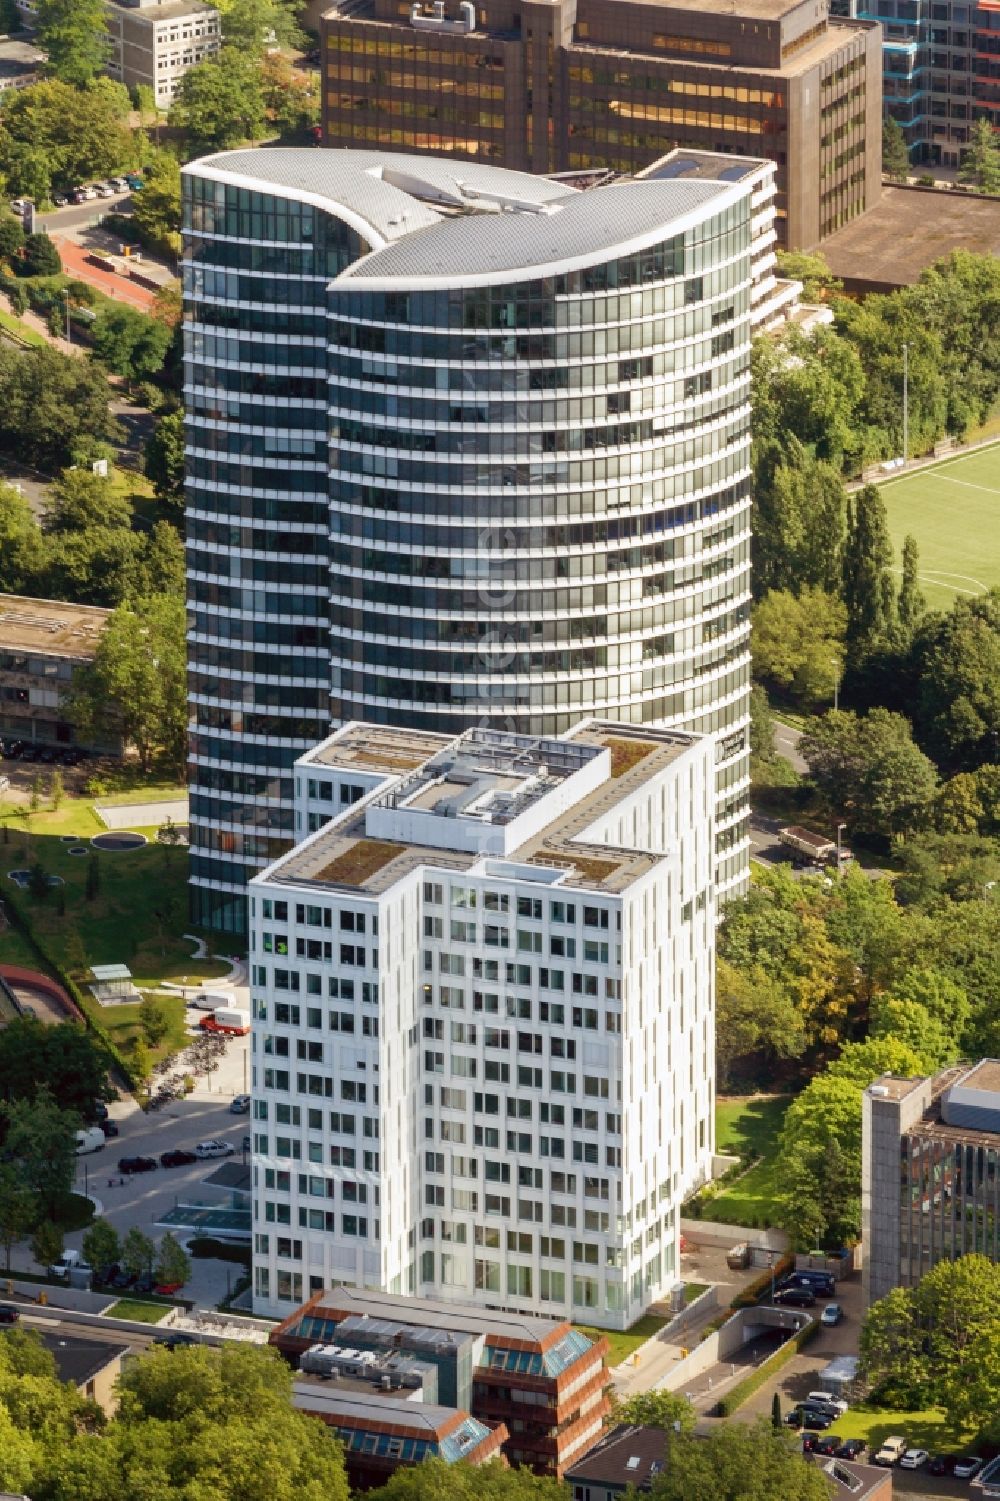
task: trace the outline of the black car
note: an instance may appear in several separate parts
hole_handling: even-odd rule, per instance
[[[109,1119],[99,1121],[99,1123],[106,1139],[120,1136],[120,1129],[117,1123]]]
[[[109,1116],[109,1112],[107,1104],[102,1101],[95,1101],[91,1108],[91,1112],[97,1121],[103,1121],[107,1120]]]
[[[24,747],[23,742],[19,740],[15,740],[6,745],[5,750],[5,756],[9,759],[20,759],[23,753]]]
[[[109,1285],[114,1288],[120,1290],[131,1288],[136,1281],[136,1274],[128,1271],[126,1268],[121,1268],[111,1280]]]
[[[821,1439],[821,1435],[813,1431],[803,1431],[801,1435],[801,1447],[803,1453],[810,1453],[817,1452],[817,1446]]]
[[[927,1473],[936,1476],[948,1476],[953,1475],[958,1456],[940,1454],[932,1456],[927,1466]]]
[[[118,1161],[118,1171],[122,1174],[128,1174],[145,1172],[155,1170],[157,1166],[155,1157],[141,1156],[124,1157]]]
[[[805,1269],[791,1272],[782,1281],[782,1286],[804,1286],[826,1297],[832,1297],[835,1293],[836,1287],[835,1280],[832,1274],[826,1271],[818,1269]]]
[[[134,1284],[134,1291],[141,1294],[147,1294],[152,1293],[156,1285],[156,1279],[152,1272],[147,1271],[140,1274]]]
[[[115,1278],[119,1273],[121,1269],[118,1263],[113,1263],[102,1266],[98,1271],[94,1280],[97,1285],[106,1286],[112,1286]]]
[[[4,1304],[0,1304],[0,1325],[11,1325],[17,1323],[20,1319],[20,1310],[12,1305]]]
[[[774,1298],[776,1304],[803,1308],[816,1306],[816,1295],[806,1287],[785,1287],[777,1291]]]
[[[199,1342],[192,1336],[181,1332],[173,1332],[154,1336],[152,1343],[160,1345],[170,1350],[183,1346],[195,1345]]]
[[[814,1446],[814,1452],[825,1457],[832,1457],[839,1453],[842,1441],[839,1435],[826,1434],[818,1438]]]
[[[834,1417],[831,1413],[822,1411],[816,1408],[806,1407],[796,1407],[786,1416],[785,1423],[791,1426],[820,1430],[827,1430],[833,1425]]]
[[[837,1452],[837,1457],[853,1460],[857,1460],[864,1453],[866,1445],[864,1441],[854,1437],[843,1442]]]
[[[198,1160],[193,1152],[182,1149],[172,1149],[161,1154],[159,1159],[162,1167],[168,1168],[188,1165]]]

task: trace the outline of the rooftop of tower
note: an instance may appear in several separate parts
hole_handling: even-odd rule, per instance
[[[611,182],[582,191],[565,182],[498,167],[443,158],[354,149],[267,148],[227,152],[207,157],[184,168],[186,174],[310,203],[344,219],[372,246],[372,252],[351,265],[332,284],[350,290],[392,285],[423,286],[475,285],[529,270],[534,277],[584,266],[649,247],[701,220],[707,204],[720,207],[745,192],[738,182],[703,177]]]
[[[419,866],[464,870],[484,860],[495,866],[534,872],[534,879],[576,888],[621,892],[663,858],[666,853],[604,843],[590,832],[612,809],[699,740],[698,736],[672,730],[638,729],[590,719],[563,737],[535,737],[477,728],[456,736],[413,770],[389,776],[378,789],[262,873],[262,880],[345,888],[376,895]],[[338,734],[328,742],[323,763],[335,765]],[[405,747],[408,731],[378,728],[382,741],[397,734]],[[367,726],[350,726],[352,755]]]

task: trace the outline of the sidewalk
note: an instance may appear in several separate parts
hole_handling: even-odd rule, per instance
[[[154,293],[129,281],[126,277],[102,270],[87,259],[89,251],[64,237],[52,236],[66,274],[86,282],[113,299],[125,303],[146,313],[150,311],[155,299]]]

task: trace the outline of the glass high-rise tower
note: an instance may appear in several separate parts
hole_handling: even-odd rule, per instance
[[[717,177],[669,163],[646,177],[586,189],[484,165],[379,152],[278,149],[225,153],[184,168],[193,917],[208,926],[241,929],[246,879],[294,839],[290,765],[333,726],[351,719],[453,733],[476,723],[546,737],[590,714],[635,725],[676,726],[716,735],[717,895],[739,890],[747,874],[749,634],[749,371],[753,237],[767,207],[759,175],[722,162]]]

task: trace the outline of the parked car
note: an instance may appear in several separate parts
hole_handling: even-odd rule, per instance
[[[121,1269],[118,1263],[112,1263],[104,1266],[99,1269],[94,1281],[99,1285],[107,1287],[112,1285],[115,1277],[117,1276]]]
[[[110,1119],[100,1121],[100,1128],[103,1132],[106,1138],[118,1137],[120,1134],[120,1129],[118,1124]]]
[[[888,1467],[896,1465],[907,1451],[907,1441],[905,1437],[898,1435],[891,1435],[886,1438],[880,1447],[872,1456],[872,1463]]]
[[[156,1279],[152,1272],[147,1271],[140,1274],[134,1284],[134,1291],[138,1293],[147,1294],[152,1293],[156,1286]]]
[[[109,179],[110,185],[118,192],[124,192],[129,188],[128,178],[123,175]]]
[[[250,1152],[252,1149],[252,1139],[250,1134],[245,1134],[242,1138],[242,1152]]]
[[[838,1454],[842,1441],[839,1435],[828,1433],[819,1438],[814,1447],[814,1452],[825,1457],[832,1457]]]
[[[777,1291],[774,1298],[776,1304],[802,1308],[815,1306],[817,1300],[815,1294],[805,1287],[786,1287]]]
[[[177,1293],[182,1287],[184,1283],[176,1282],[170,1283],[156,1284],[152,1289],[158,1296],[167,1297],[171,1297]]]
[[[900,1467],[906,1469],[919,1469],[931,1458],[927,1450],[920,1448],[907,1449],[900,1460]]]
[[[94,184],[94,189],[95,195],[105,199],[114,196],[115,190],[111,183],[106,181],[102,181]]]
[[[69,202],[68,198],[65,194],[59,193],[55,193],[52,200],[55,207],[60,208],[67,206]]]
[[[837,1452],[837,1457],[856,1460],[864,1453],[866,1445],[864,1440],[854,1437],[843,1442]]]
[[[820,1321],[822,1325],[830,1327],[838,1325],[844,1320],[845,1316],[844,1312],[840,1304],[834,1302],[826,1305],[823,1309],[820,1317]]]
[[[144,185],[144,178],[135,174],[128,174],[126,177],[126,183],[128,188],[133,191],[141,190]]]
[[[20,1319],[20,1311],[16,1306],[5,1304],[0,1304],[0,1325],[11,1325],[17,1323]]]
[[[236,1150],[232,1143],[221,1139],[207,1139],[196,1144],[194,1150],[196,1158],[203,1159],[234,1155]]]
[[[983,1465],[983,1459],[977,1456],[963,1456],[956,1460],[953,1471],[954,1477],[962,1479],[971,1479],[976,1475]]]
[[[170,1350],[180,1347],[193,1345],[199,1343],[193,1336],[182,1332],[171,1332],[154,1336],[152,1343],[162,1346]]]
[[[836,1284],[832,1273],[824,1270],[807,1268],[791,1272],[783,1279],[782,1286],[808,1286],[821,1295],[832,1298],[836,1289]]]
[[[251,1098],[249,1094],[240,1094],[235,1097],[231,1103],[230,1107],[230,1113],[235,1114],[245,1114],[249,1112],[251,1103]]]
[[[790,1426],[814,1429],[822,1431],[830,1428],[835,1420],[833,1414],[829,1411],[800,1405],[795,1408],[787,1415],[785,1422]]]
[[[48,1277],[68,1280],[70,1271],[75,1268],[86,1267],[81,1251],[72,1249],[64,1251],[56,1261],[48,1266],[47,1273]]]
[[[97,1121],[102,1121],[107,1120],[109,1116],[109,1112],[107,1104],[102,1101],[95,1101],[91,1108],[91,1113]]]
[[[130,1174],[151,1171],[156,1169],[157,1163],[155,1158],[147,1156],[138,1155],[119,1159],[118,1164],[118,1171],[122,1174]]]
[[[120,1268],[111,1281],[110,1286],[116,1289],[122,1290],[131,1288],[137,1279],[137,1275],[125,1268]]]
[[[809,1392],[803,1401],[805,1405],[814,1406],[829,1409],[840,1416],[848,1410],[849,1403],[845,1400],[826,1392],[817,1390]]]
[[[809,1453],[818,1452],[817,1447],[821,1439],[821,1435],[813,1431],[803,1431],[801,1435],[801,1447],[803,1453]]]
[[[172,1149],[162,1153],[159,1160],[162,1167],[169,1168],[189,1165],[197,1160],[195,1153],[184,1149]]]
[[[19,216],[23,215],[31,205],[32,200],[25,198],[18,198],[11,201],[11,209],[13,213]]]
[[[953,1455],[940,1454],[931,1457],[927,1467],[928,1473],[935,1476],[948,1476],[954,1473],[957,1457]]]

